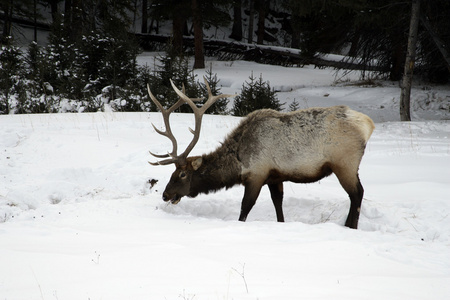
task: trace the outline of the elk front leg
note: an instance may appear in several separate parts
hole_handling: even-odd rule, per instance
[[[241,221],[245,222],[248,215],[255,203],[259,195],[262,185],[262,184],[252,182],[248,182],[250,183],[245,184],[245,190],[243,199],[241,205],[241,212],[239,217],[239,221]]]
[[[280,222],[284,222],[284,217],[282,208],[283,196],[283,182],[276,184],[270,184],[268,185],[271,195],[272,200],[276,211],[277,221]]]

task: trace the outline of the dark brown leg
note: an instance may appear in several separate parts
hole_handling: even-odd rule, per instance
[[[345,225],[346,226],[350,228],[357,229],[360,213],[364,190],[360,182],[359,177],[356,186],[357,187],[350,190],[345,189],[349,195],[351,203],[349,212]]]
[[[268,185],[271,195],[272,200],[275,207],[277,219],[278,222],[284,222],[284,217],[282,208],[283,196],[283,182],[276,184],[270,184]]]
[[[345,167],[337,168],[333,168],[333,171],[337,177],[341,185],[348,194],[350,199],[350,208],[348,216],[345,225],[350,228],[357,229],[358,223],[364,191],[359,179],[358,173],[356,167],[347,166]]]
[[[255,204],[260,192],[262,185],[249,182],[251,183],[246,184],[245,186],[245,190],[244,195],[241,206],[241,212],[239,217],[239,221],[241,221],[245,222],[248,215],[254,205]]]

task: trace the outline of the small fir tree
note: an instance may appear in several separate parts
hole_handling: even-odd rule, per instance
[[[299,109],[300,105],[295,98],[294,98],[293,102],[289,105],[289,111],[295,111]]]
[[[212,72],[212,67],[211,63],[209,69],[206,70],[206,74],[205,78],[209,85],[211,90],[212,95],[217,95],[221,94],[219,83],[220,80],[217,78],[217,74]],[[214,104],[208,111],[209,114],[214,114],[225,115],[229,113],[229,111],[227,108],[230,99],[224,98],[219,98]],[[204,104],[209,95],[205,84],[201,82],[197,82],[201,90],[201,95],[206,99],[200,103]]]
[[[45,51],[33,41],[29,45],[27,53],[25,57],[25,62],[27,66],[26,97],[25,101],[28,104],[24,106],[22,113],[48,113],[57,112],[58,101],[54,94],[54,90],[51,84],[48,82],[50,74],[49,70],[48,61],[45,55]]]
[[[279,111],[282,109],[283,104],[279,102],[275,95],[276,93],[270,86],[269,82],[263,81],[262,73],[257,81],[252,72],[251,76],[249,77],[250,81],[243,84],[241,94],[235,97],[235,100],[233,108],[233,115],[238,116],[244,116],[255,110],[267,108],[268,109],[273,109]]]
[[[24,66],[21,52],[19,47],[13,45],[11,41],[0,48],[0,113],[4,114],[8,114],[15,111],[12,108],[16,106],[16,96],[15,94],[20,88],[22,81],[21,79],[24,73]]]
[[[149,86],[153,94],[164,107],[168,108],[176,102],[178,101],[179,97],[173,89],[169,81],[172,80],[177,88],[181,90],[183,85],[185,88],[185,92],[188,97],[197,98],[201,93],[200,87],[195,80],[196,75],[194,74],[192,69],[189,68],[187,57],[178,55],[172,49],[171,43],[169,41],[165,54],[159,57],[159,65],[155,67],[155,71],[150,78]],[[188,105],[183,105],[177,110],[180,112],[184,112],[191,113],[192,111]],[[156,106],[152,104],[152,110],[155,111],[157,110]]]

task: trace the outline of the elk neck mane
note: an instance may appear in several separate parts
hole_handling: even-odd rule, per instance
[[[227,189],[237,184],[241,184],[241,165],[238,159],[237,150],[238,152],[238,142],[231,137],[227,137],[223,143],[217,149],[210,153],[202,155],[202,164],[196,172],[198,179],[191,182],[191,191],[195,194],[202,193],[207,194],[210,192],[215,192],[223,188]]]

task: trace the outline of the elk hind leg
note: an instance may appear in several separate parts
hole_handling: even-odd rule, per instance
[[[270,184],[268,185],[271,195],[272,200],[276,211],[277,221],[280,222],[284,222],[284,217],[282,208],[283,196],[283,182],[276,184]]]
[[[348,194],[350,199],[350,208],[348,216],[346,221],[345,226],[350,228],[357,229],[358,223],[364,191],[363,187],[361,184],[357,171],[346,169],[340,169],[336,170],[333,170],[339,180],[341,185]]]

